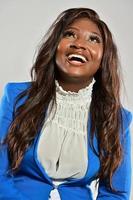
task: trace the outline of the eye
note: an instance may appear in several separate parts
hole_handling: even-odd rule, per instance
[[[65,31],[63,35],[65,37],[73,37],[74,38],[75,37],[75,33],[73,31],[69,30],[67,31]]]
[[[94,35],[90,35],[89,40],[90,42],[97,43],[101,43],[102,41],[102,39],[98,36]]]

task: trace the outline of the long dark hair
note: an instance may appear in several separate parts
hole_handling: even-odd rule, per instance
[[[122,121],[120,109],[121,106],[120,101],[120,88],[119,67],[117,49],[112,38],[112,34],[106,24],[102,21],[94,10],[86,8],[72,8],[61,13],[54,22],[46,34],[40,47],[35,61],[31,70],[31,78],[32,80],[30,86],[18,96],[16,102],[14,110],[14,119],[10,127],[9,132],[5,141],[8,144],[11,169],[14,173],[19,168],[25,152],[34,140],[38,132],[41,128],[44,122],[46,110],[50,102],[54,103],[56,99],[55,86],[56,72],[55,55],[58,44],[66,28],[76,19],[85,17],[93,21],[98,27],[103,38],[103,44],[104,48],[102,61],[101,62],[101,66],[94,76],[96,81],[93,87],[92,100],[90,107],[91,125],[91,141],[92,147],[97,155],[99,156],[100,162],[100,169],[97,178],[106,180],[107,185],[112,189],[112,175],[119,165],[122,158],[122,148],[120,142],[119,135],[120,125]],[[98,142],[98,152],[95,151],[93,144],[94,133],[96,135]],[[18,101],[26,96],[25,102],[21,106],[17,107]]]

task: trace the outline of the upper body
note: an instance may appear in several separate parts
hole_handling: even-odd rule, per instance
[[[130,195],[131,172],[130,143],[130,132],[129,127],[131,120],[131,113],[124,109],[120,100],[120,79],[118,71],[119,66],[118,61],[117,49],[108,26],[101,20],[96,12],[88,8],[73,8],[62,12],[55,21],[50,28],[43,43],[40,48],[34,64],[31,70],[32,80],[30,83],[17,83],[7,84],[0,108],[0,137],[1,141],[0,158],[0,199],[28,199],[36,200],[49,199],[51,190],[57,187],[62,200],[71,199],[75,200],[84,199],[93,199],[88,185],[97,178],[99,184],[97,200],[102,200],[109,199],[114,200],[119,199],[124,200],[128,200]],[[74,100],[73,105],[79,106],[82,115],[86,109],[85,120],[78,118],[81,125],[78,131],[78,124],[76,120],[76,131],[66,145],[66,149],[71,148],[71,153],[65,151],[65,147],[60,145],[62,135],[58,134],[59,138],[56,137],[60,130],[59,125],[66,123],[67,132],[71,135],[71,127],[68,126],[70,119],[64,119],[62,124],[58,124],[55,119],[59,111],[56,79],[64,92],[78,93],[85,88],[90,88],[93,79],[95,82],[92,89],[91,99],[84,96],[82,100],[78,105]],[[56,165],[53,160],[49,169],[47,157],[49,161],[53,154],[54,160],[59,149],[62,155],[62,161]],[[64,177],[63,182],[56,186],[54,180],[62,179]],[[67,110],[69,106],[66,97],[64,103]],[[50,114],[51,114],[56,107],[53,119]],[[47,124],[47,116],[51,120]],[[76,177],[76,169],[80,170]],[[60,173],[54,173],[55,168]],[[78,153],[78,160],[74,159]],[[81,107],[82,101],[85,107]],[[74,114],[71,109],[70,114]],[[86,95],[88,90],[85,89]],[[48,146],[52,145],[53,149]],[[83,133],[82,137],[79,133]],[[57,146],[53,142],[56,141]],[[85,129],[80,128],[85,126]],[[78,114],[76,113],[76,119]]]
[[[26,152],[24,156],[23,160],[17,173],[15,176],[8,175],[7,171],[9,168],[9,163],[8,150],[7,146],[1,146],[0,155],[0,199],[10,199],[37,200],[48,199],[50,193],[55,187],[52,181],[41,164],[38,159],[37,150],[41,130],[37,135],[33,144]],[[103,200],[108,198],[111,200],[119,199],[124,200],[128,199],[130,191],[130,178],[131,174],[130,141],[130,131],[129,127],[131,120],[131,113],[124,109],[122,109],[123,116],[124,122],[124,141],[123,145],[124,149],[124,157],[122,163],[115,173],[113,177],[113,184],[117,189],[123,192],[118,194],[108,190],[103,182],[100,182],[98,192],[97,200]],[[66,183],[63,183],[58,186],[58,190],[62,200],[73,199],[73,200],[84,199],[92,199],[92,195],[87,185],[90,185],[93,180],[95,180],[95,177],[99,169],[100,165],[98,156],[94,153],[88,142],[88,165],[86,173],[83,178],[76,179]],[[10,83],[6,86],[4,95],[1,101],[0,108],[0,137],[1,141],[6,137],[7,131],[11,122],[13,118],[13,107],[16,98],[18,94],[28,87],[31,83]],[[97,141],[95,137],[94,141],[94,145],[97,150]],[[87,134],[89,138],[90,131],[89,125]],[[90,124],[92,120],[88,119],[88,123]],[[121,132],[120,134],[122,138],[123,137]],[[22,104],[22,102],[19,103]]]

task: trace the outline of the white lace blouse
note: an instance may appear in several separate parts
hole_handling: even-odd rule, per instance
[[[92,88],[94,83],[94,79],[89,86],[78,91],[78,93],[68,91],[64,91],[56,80],[56,110],[55,105],[50,113],[50,104],[47,113],[46,120],[43,126],[41,133],[40,139],[38,145],[38,158],[40,162],[45,169],[46,173],[51,177],[55,184],[59,184],[64,181],[68,180],[70,178],[81,178],[85,175],[87,168],[88,163],[87,152],[87,125],[89,110],[91,100]]]

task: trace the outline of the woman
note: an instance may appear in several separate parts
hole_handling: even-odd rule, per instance
[[[99,181],[97,200],[114,200],[119,199],[124,200],[128,200],[130,195],[130,176],[131,172],[130,149],[130,136],[129,125],[131,121],[131,113],[122,107],[120,100],[120,83],[118,71],[118,62],[117,49],[115,45],[110,31],[105,23],[101,20],[96,12],[87,8],[73,8],[62,12],[51,26],[40,48],[31,72],[32,81],[21,83],[9,83],[5,88],[5,93],[1,101],[0,110],[0,136],[1,140],[0,159],[0,200],[10,199],[17,200],[40,200],[57,199],[66,200],[70,199],[75,200],[92,200],[92,195],[89,186],[93,180]],[[59,197],[54,197],[56,192]]]

